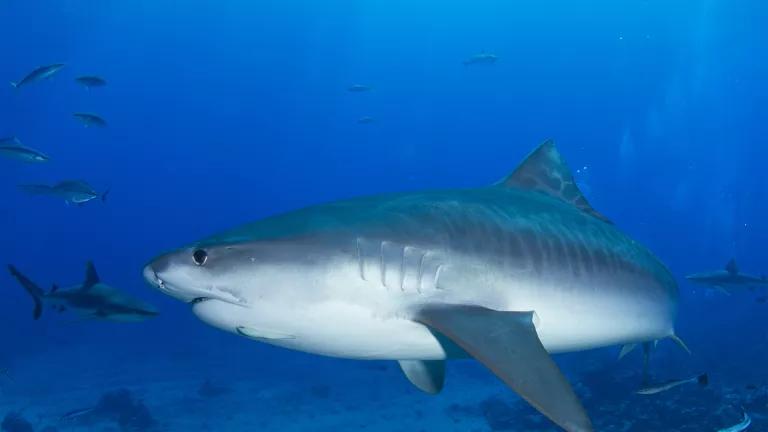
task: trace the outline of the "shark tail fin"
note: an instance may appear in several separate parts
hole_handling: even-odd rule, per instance
[[[107,199],[108,196],[111,191],[111,188],[107,188],[101,195],[101,201],[105,203],[106,203]]]
[[[685,351],[690,355],[692,354],[691,350],[689,348],[681,338],[674,334],[673,334],[668,337],[672,340],[672,341]]]
[[[698,384],[704,387],[708,386],[709,382],[708,374],[704,373],[704,374],[699,375],[697,379]]]
[[[32,281],[20,272],[12,265],[8,265],[8,268],[12,276],[18,280],[19,282],[31,296],[33,298],[34,302],[33,318],[36,320],[40,318],[43,309],[42,300],[45,294],[43,290]]]

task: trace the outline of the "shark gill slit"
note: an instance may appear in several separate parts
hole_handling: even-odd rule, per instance
[[[386,275],[385,262],[384,249],[386,241],[380,241],[379,253],[380,271],[380,275],[381,283],[384,288],[388,290],[386,283]]]
[[[358,265],[360,276],[363,281],[367,281],[364,271],[364,259],[363,254],[361,248],[361,240],[358,236],[358,238],[356,238],[356,245]]]
[[[439,278],[443,270],[444,266],[444,264],[439,264],[436,269],[433,283],[434,285],[434,290],[442,290],[439,285]]]
[[[401,250],[400,270],[399,279],[399,283],[401,292],[405,292],[404,282],[405,280],[405,266],[406,254],[406,250],[409,246],[403,246]]]
[[[416,289],[419,294],[421,294],[422,293],[423,273],[424,262],[429,252],[425,251],[426,252],[423,252],[418,265],[418,272],[416,284]]]

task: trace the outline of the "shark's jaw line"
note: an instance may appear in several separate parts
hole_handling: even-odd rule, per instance
[[[199,290],[192,292],[186,289],[181,289],[161,278],[156,271],[149,268],[145,270],[145,277],[148,282],[166,294],[175,297],[183,296],[188,297],[192,296],[187,302],[192,305],[211,300],[215,300],[234,305],[243,307],[247,307],[248,303],[246,299],[237,297],[231,293],[225,290],[211,286],[204,290]],[[193,296],[197,293],[200,295]]]

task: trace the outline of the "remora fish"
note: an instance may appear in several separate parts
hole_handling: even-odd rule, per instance
[[[319,205],[262,220],[198,242],[155,258],[142,270],[147,281],[158,289],[191,305],[193,313],[212,326],[259,341],[301,351],[343,358],[397,360],[409,381],[424,392],[437,393],[443,388],[446,359],[472,357],[479,361],[552,421],[569,432],[593,431],[591,423],[575,393],[549,354],[662,339],[673,335],[678,296],[677,285],[667,268],[649,251],[625,235],[588,204],[551,140],[539,147],[507,178],[489,187],[372,196]]]
[[[154,317],[158,314],[152,306],[130,297],[118,290],[101,282],[92,262],[87,262],[86,277],[82,284],[66,289],[59,289],[55,284],[47,294],[41,288],[11,265],[8,266],[10,272],[32,297],[35,303],[33,316],[36,321],[42,315],[43,307],[47,305],[60,312],[71,310],[85,318],[91,318],[122,322],[141,321]]]
[[[466,60],[462,61],[465,66],[479,64],[494,64],[499,59],[496,55],[483,52],[475,55]]]
[[[37,68],[28,74],[18,82],[10,82],[11,86],[15,88],[19,88],[30,83],[42,80],[49,78],[61,70],[66,64],[51,64],[53,65],[42,66]]]
[[[768,286],[768,279],[764,276],[759,277],[743,273],[741,273],[735,260],[731,259],[723,270],[693,274],[686,276],[687,280],[719,290],[729,295],[732,289],[743,288],[752,288],[760,286]]]
[[[702,386],[707,386],[709,381],[707,374],[701,374],[690,378],[678,380],[673,380],[662,383],[652,385],[642,388],[636,392],[636,394],[645,395],[650,395],[660,393],[669,390],[678,386],[690,383],[697,383]]]
[[[103,118],[98,115],[91,113],[74,113],[73,116],[78,120],[86,127],[94,126],[97,127],[107,127],[107,122]]]
[[[87,89],[95,87],[103,87],[108,83],[103,78],[96,76],[80,76],[74,79],[76,82],[82,85]]]
[[[50,160],[48,156],[39,151],[25,146],[15,137],[8,138],[0,139],[0,155],[10,158],[31,163],[37,163],[46,162]]]
[[[741,432],[747,429],[751,424],[751,419],[747,412],[743,410],[742,420],[738,423],[732,426],[728,427],[718,430],[718,432]]]
[[[98,199],[105,203],[110,190],[108,189],[101,193],[96,192],[88,183],[78,180],[67,180],[58,183],[52,186],[35,184],[25,185],[20,185],[19,188],[27,193],[35,195],[45,195],[63,198],[67,204],[74,204],[81,205],[93,200]]]

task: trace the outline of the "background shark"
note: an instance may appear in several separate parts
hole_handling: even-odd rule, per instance
[[[345,358],[398,360],[408,380],[428,393],[439,393],[444,383],[445,359],[470,357],[477,359],[543,414],[567,431],[592,431],[591,423],[572,389],[548,354],[612,345],[644,342],[673,336],[678,296],[677,286],[671,274],[653,254],[621,232],[585,200],[552,142],[546,142],[531,154],[510,176],[490,187],[373,196],[315,206],[259,221],[157,257],[144,268],[144,277],[163,292],[191,304],[193,313],[210,325],[252,339],[300,351]]]
[[[82,284],[66,289],[59,289],[55,284],[47,294],[41,288],[11,265],[8,266],[10,272],[28,292],[32,297],[35,303],[33,317],[37,320],[42,315],[43,307],[47,305],[60,312],[71,310],[85,318],[92,318],[113,321],[142,321],[155,316],[159,313],[152,306],[131,297],[114,288],[102,283],[92,262],[87,262],[86,277]]]
[[[724,269],[711,272],[697,273],[686,276],[687,280],[719,290],[729,295],[731,290],[741,288],[748,288],[753,289],[760,286],[768,286],[768,279],[764,276],[754,276],[740,272],[735,259],[731,259],[726,265]]]

